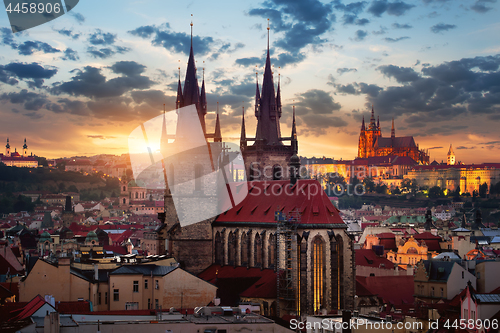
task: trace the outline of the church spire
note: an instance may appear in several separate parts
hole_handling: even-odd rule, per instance
[[[266,62],[262,87],[262,94],[260,100],[260,104],[256,135],[256,144],[262,143],[272,145],[282,145],[279,124],[279,118],[277,113],[276,97],[273,80],[273,74],[271,66],[269,43],[268,44]],[[268,40],[269,38],[269,32],[270,28],[268,23]]]
[[[202,112],[203,115],[207,113],[207,103],[205,89],[204,73],[205,69],[203,67],[203,74],[202,85],[201,89],[200,100]]]
[[[395,129],[394,122],[394,118],[392,118],[392,124],[391,135],[391,139],[394,139],[395,137]]]
[[[217,102],[217,107],[216,122],[215,127],[214,142],[222,142],[222,138],[221,131],[219,115],[219,102]]]
[[[380,127],[379,116],[377,116],[377,129],[380,130]]]
[[[258,72],[256,72],[256,87],[255,104],[255,115],[258,119],[260,116],[259,110],[260,108],[260,95],[258,79]]]
[[[181,108],[184,104],[183,98],[182,87],[180,77],[180,67],[178,67],[179,72],[178,81],[178,85],[176,103],[176,109],[177,109]]]
[[[240,142],[240,146],[243,150],[244,147],[246,147],[246,135],[245,122],[245,118],[244,105],[242,108],[242,120],[241,129]]]
[[[6,148],[10,149],[9,137],[8,139],[7,137],[7,141]]]
[[[376,125],[375,124],[374,108],[372,104],[371,116],[370,120],[370,124],[369,128],[372,129],[374,129]]]
[[[295,105],[293,105],[293,106],[292,127],[291,138],[292,141],[291,142],[293,154],[297,154],[298,150],[298,143],[296,129],[295,107]]]
[[[278,82],[277,95],[276,100],[278,115],[279,119],[281,117],[282,111],[281,97],[280,90],[280,74],[278,74]]]
[[[361,131],[365,131],[365,124],[364,115],[362,119]]]

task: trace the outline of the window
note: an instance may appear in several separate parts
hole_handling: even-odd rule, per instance
[[[159,303],[158,299],[155,299],[155,308],[158,309],[159,307]]]
[[[434,297],[435,295],[435,288],[433,287],[431,287],[431,297]]]
[[[444,288],[440,288],[441,297],[444,297]]]
[[[98,295],[98,305],[101,305],[101,292],[99,292]]]
[[[105,292],[104,304],[108,304],[108,292]]]
[[[148,304],[147,302],[148,306],[148,309],[151,309],[151,299],[148,298]]]
[[[113,295],[114,301],[119,301],[119,289],[114,289],[113,291]]]
[[[138,310],[139,306],[138,308],[138,302],[126,302],[125,306],[125,310]]]
[[[158,290],[159,288],[159,280],[155,280],[155,289]]]
[[[133,292],[135,293],[139,292],[139,281],[133,281]]]
[[[144,283],[144,289],[148,289],[148,280],[145,280]]]
[[[462,279],[464,279],[464,271],[462,271]]]

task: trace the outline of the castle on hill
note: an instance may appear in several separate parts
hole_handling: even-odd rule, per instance
[[[396,137],[395,135],[394,118],[392,121],[391,137],[383,137],[381,131],[379,119],[375,123],[375,118],[373,106],[372,105],[371,118],[368,127],[365,127],[365,121],[363,116],[362,124],[359,138],[358,151],[358,158],[362,158],[384,156],[407,156],[411,158],[419,164],[424,165],[429,164],[429,157],[428,150],[419,149],[419,145],[415,143],[413,136]]]
[[[14,152],[11,152],[11,148],[9,138],[7,138],[7,142],[5,147],[5,154],[0,153],[0,162],[5,164],[7,166],[23,167],[36,168],[38,167],[38,162],[33,154],[28,155],[28,148],[25,137],[24,141],[23,150],[22,156],[19,152],[18,153],[16,147]]]

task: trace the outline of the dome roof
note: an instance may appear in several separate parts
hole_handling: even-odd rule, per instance
[[[46,231],[44,231],[41,235],[39,241],[40,242],[42,243],[47,241],[52,242],[53,242],[53,241],[50,234]]]
[[[128,183],[128,187],[139,187],[135,181],[136,180],[132,180]]]
[[[86,242],[93,241],[98,241],[98,238],[95,232],[94,231],[90,231],[90,233],[89,231],[86,237],[86,241],[85,239]]]

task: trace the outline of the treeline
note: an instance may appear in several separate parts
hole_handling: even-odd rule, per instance
[[[0,194],[0,214],[17,213],[22,211],[33,212],[36,203],[33,203],[29,197],[24,196],[20,195],[16,197],[11,193]]]

